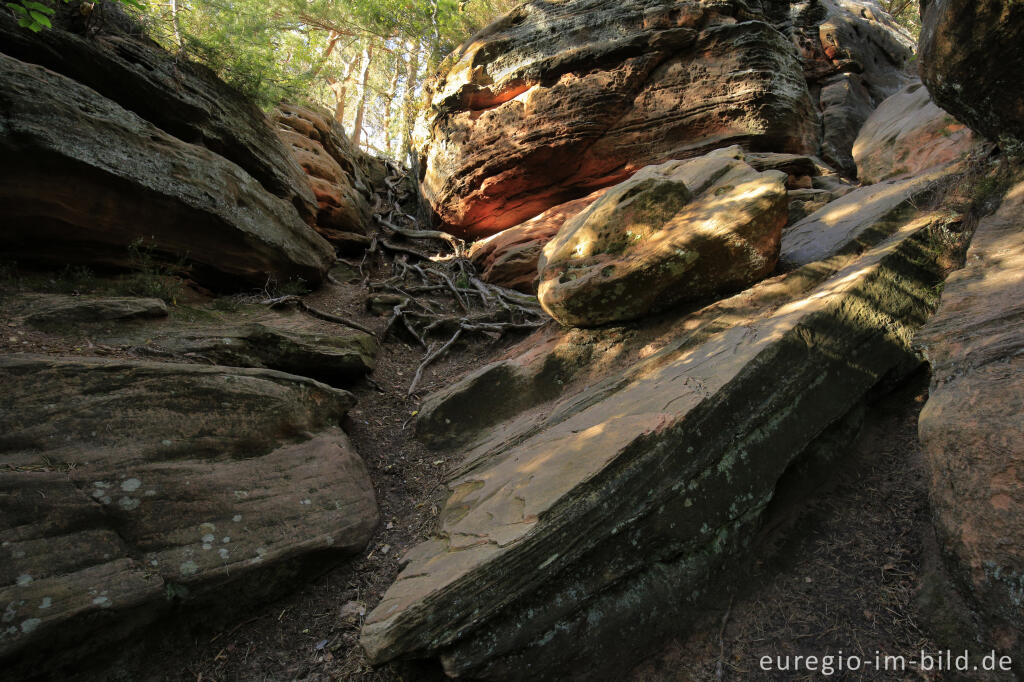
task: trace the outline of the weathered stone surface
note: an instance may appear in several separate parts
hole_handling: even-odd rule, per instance
[[[908,213],[914,211],[913,201],[924,196],[946,175],[941,169],[902,180],[892,180],[856,189],[827,204],[812,214],[785,228],[783,235],[780,260],[787,267],[801,266],[830,256],[845,248],[862,248],[865,243],[872,243],[873,233],[879,229],[888,229],[893,220],[902,220]]]
[[[920,74],[933,99],[938,105],[981,134],[996,141],[1006,138],[1024,144],[1024,91],[1020,86],[1021,75],[1024,71],[1024,5],[1016,0],[928,0],[922,3],[922,26],[919,50]]]
[[[537,289],[538,265],[544,247],[567,221],[585,210],[606,192],[606,188],[595,191],[586,196],[551,208],[532,219],[487,238],[473,243],[468,254],[483,280],[493,284],[535,295]]]
[[[373,336],[354,330],[336,331],[332,333],[283,328],[277,325],[252,322],[247,324],[228,326],[207,325],[191,328],[144,328],[145,340],[137,339],[138,346],[121,336],[103,340],[108,344],[131,345],[139,352],[161,357],[171,356],[202,359],[222,365],[273,369],[308,377],[336,386],[348,386],[375,368],[378,346]]]
[[[45,326],[67,324],[166,317],[168,313],[167,305],[162,300],[153,298],[45,295],[33,295],[23,294],[19,296],[18,304],[24,311],[22,321],[29,326]]]
[[[371,216],[366,187],[353,157],[355,153],[338,124],[324,115],[306,108],[281,104],[274,113],[274,119],[281,127],[277,133],[307,175],[307,179],[316,199],[318,207],[316,226],[319,233],[330,241],[336,232],[365,234]]]
[[[81,656],[100,643],[124,637],[178,603],[217,601],[240,603],[279,590],[294,568],[325,554],[339,556],[361,550],[377,523],[377,508],[366,468],[336,424],[354,402],[349,393],[303,378],[273,371],[147,362],[17,355],[0,357],[0,463],[5,468],[0,480],[0,602],[4,609],[0,653],[7,673],[23,676]]]
[[[920,415],[919,432],[931,473],[930,499],[939,538],[980,608],[993,644],[1003,652],[1019,655],[1024,646],[1024,524],[1024,328],[1024,231],[1020,228],[1024,209],[1024,183],[1013,187],[997,212],[979,222],[964,268],[947,279],[938,312],[918,336],[933,369],[928,401]]]
[[[919,82],[907,87],[884,101],[872,114],[861,129],[853,146],[853,156],[856,161],[858,178],[865,183],[875,183],[888,178],[919,174],[936,167],[952,163],[965,157],[973,147],[975,141],[972,132],[933,103],[926,88]]]
[[[203,146],[239,166],[270,192],[293,205],[305,221],[311,224],[316,214],[316,201],[303,180],[302,171],[277,139],[269,121],[254,103],[219,79],[210,69],[169,53],[144,36],[141,27],[126,17],[116,4],[97,7],[88,29],[82,24],[78,1],[68,6],[58,5],[54,29],[33,33],[19,27],[11,12],[0,14],[0,52],[25,62],[38,64],[86,86],[184,142]],[[72,126],[73,133],[80,133],[83,123]]]
[[[4,223],[0,243],[10,257],[132,266],[129,245],[140,239],[159,256],[188,259],[195,279],[215,286],[264,285],[269,277],[282,282],[298,276],[310,283],[319,283],[334,260],[332,247],[301,220],[292,205],[272,195],[241,168],[205,148],[181,142],[91,89],[42,67],[24,63],[0,54],[0,214]]]
[[[451,59],[449,71],[434,87],[428,118],[420,122],[422,190],[450,231],[484,237],[543,212],[548,208],[625,179],[643,166],[702,154],[714,148],[740,143],[753,150],[805,153],[817,151],[817,123],[800,65],[787,38],[742,2],[690,3],[677,7],[649,1],[625,3],[602,0],[579,0],[566,3],[529,2],[479,33]]]
[[[872,112],[874,106],[869,93],[863,82],[863,78],[856,74],[842,74],[822,86],[819,99],[822,112],[823,126],[825,131],[821,150],[822,158],[851,178],[856,176],[857,167],[851,152],[859,131]]]
[[[699,300],[739,289],[767,276],[777,263],[780,234],[787,217],[786,175],[776,170],[760,173],[744,162],[739,147],[730,147],[687,161],[676,161],[647,168],[607,192],[584,211],[565,223],[553,240],[546,245],[539,264],[540,282],[538,294],[542,307],[554,318],[565,325],[588,326],[638,318],[688,300]]]
[[[740,555],[783,470],[810,442],[849,411],[888,370],[911,357],[910,338],[934,304],[941,241],[926,218],[893,228],[896,233],[862,255],[840,255],[762,283],[730,299],[678,319],[658,333],[664,344],[652,346],[642,325],[622,334],[624,348],[595,352],[595,360],[613,368],[597,381],[547,374],[548,398],[518,405],[519,415],[505,413],[469,446],[465,462],[449,482],[452,494],[442,514],[437,537],[408,552],[405,568],[363,627],[362,642],[372,659],[439,658],[449,675],[479,679],[577,679],[612,678],[665,629],[678,629],[692,605],[705,595],[729,558]],[[551,345],[519,368],[553,368]],[[485,370],[475,374],[478,390],[502,391]],[[447,392],[450,399],[469,399],[464,391]],[[623,365],[608,355],[633,358]]]

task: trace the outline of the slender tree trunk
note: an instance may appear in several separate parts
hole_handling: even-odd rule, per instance
[[[386,101],[384,115],[385,148],[387,156],[391,157],[392,143],[391,127],[393,104],[396,97],[400,70],[399,67],[400,62],[396,56],[395,63],[391,80],[389,84]]]
[[[368,83],[373,51],[373,44],[369,42],[363,52],[362,71],[360,79],[357,84],[357,94],[356,98],[357,106],[352,133],[352,142],[358,150],[363,132],[363,127],[366,103],[368,96]]]
[[[179,50],[183,49],[183,41],[181,35],[181,30],[180,19],[178,15],[179,8],[178,4],[178,0],[169,0],[169,3],[171,11],[172,23],[175,40]]]
[[[356,64],[356,60],[351,60],[346,65],[342,76],[340,80],[329,78],[328,83],[334,93],[336,103],[334,115],[334,119],[344,127],[344,118],[346,106],[346,100],[348,84],[351,79]]]
[[[419,46],[413,42],[408,43],[407,65],[402,113],[400,140],[404,157],[411,163],[412,151],[412,133],[416,111],[415,92],[418,82],[419,60]]]

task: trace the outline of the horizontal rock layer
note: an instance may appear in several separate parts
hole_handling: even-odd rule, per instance
[[[184,260],[191,265],[193,278],[210,285],[228,287],[300,278],[318,284],[334,260],[333,248],[302,221],[292,205],[272,195],[241,168],[205,148],[180,141],[89,88],[39,66],[27,64],[0,54],[0,215],[5,223],[0,242],[10,257],[129,266],[135,265],[129,245],[142,245],[158,256]]]
[[[4,560],[0,565],[0,604],[4,610],[0,632],[0,659],[11,674],[39,673],[95,649],[98,643],[122,638],[182,601],[242,603],[272,594],[296,567],[323,553],[345,554],[361,550],[377,523],[377,508],[366,468],[337,424],[354,401],[349,393],[306,379],[274,371],[83,358],[17,355],[0,357],[0,378],[5,388],[0,400],[0,537]]]

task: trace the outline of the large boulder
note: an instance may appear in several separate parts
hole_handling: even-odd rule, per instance
[[[272,116],[279,126],[278,134],[307,175],[307,180],[316,198],[318,207],[316,226],[318,232],[330,241],[345,240],[345,233],[365,235],[371,218],[368,189],[356,160],[360,154],[353,149],[340,125],[325,113],[293,105],[280,104]]]
[[[846,160],[857,129],[874,105],[903,85],[902,65],[911,57],[913,42],[873,0],[763,3],[739,1],[663,3],[653,0],[625,3],[602,0],[577,0],[561,3],[529,2],[480,32],[449,59],[445,70],[430,91],[430,107],[418,124],[421,187],[447,230],[478,238],[517,224],[553,206],[622,181],[644,166],[701,155],[712,149],[739,143],[751,151],[819,153],[822,126],[815,108],[823,92],[827,110],[824,131],[831,155]]]
[[[92,89],[183,142],[200,145],[241,167],[268,191],[293,205],[305,222],[312,224],[317,205],[300,169],[276,137],[268,119],[253,102],[224,83],[208,68],[167,52],[143,35],[143,30],[113,3],[92,7],[91,21],[83,23],[77,0],[68,6],[58,3],[54,29],[34,33],[18,26],[12,12],[0,12],[0,52],[25,62],[41,65]],[[85,124],[79,122],[72,130],[77,134]],[[55,90],[52,96],[59,100],[61,90]]]
[[[918,336],[933,370],[928,401],[920,414],[919,433],[931,475],[930,498],[938,535],[958,574],[979,606],[993,646],[1018,658],[1024,649],[1024,497],[1024,337],[1020,321],[1024,318],[1024,231],[1020,228],[1024,209],[1024,183],[1012,188],[998,211],[980,222],[967,255],[966,266],[946,280],[939,311]]]
[[[6,470],[0,480],[0,604],[3,608],[0,657],[8,674],[23,679],[80,657],[104,643],[123,638],[177,605],[204,604],[237,605],[264,598],[286,586],[296,570],[362,550],[377,523],[377,506],[366,468],[337,424],[354,401],[350,394],[304,378],[273,371],[135,361],[17,355],[0,357],[0,457]]]
[[[739,147],[731,147],[688,161],[676,161],[649,167],[611,189],[589,207],[566,223],[546,246],[539,264],[540,282],[538,294],[542,307],[564,325],[589,326],[632,319],[666,309],[682,301],[699,300],[738,290],[769,275],[777,262],[782,228],[788,217],[786,174],[779,171],[759,172],[743,161]]]
[[[876,183],[886,178],[919,175],[937,166],[949,164],[964,159],[974,146],[975,139],[970,130],[932,102],[925,87],[917,81],[884,101],[872,114],[860,130],[853,147],[853,157],[856,161],[858,178],[865,183]]]
[[[431,107],[418,127],[422,142],[421,176],[423,192],[447,228],[456,233],[480,237],[519,223],[551,207],[621,181],[646,165],[703,154],[714,148],[742,142],[752,149],[798,152],[817,151],[818,124],[801,66],[788,39],[743,2],[691,3],[678,7],[650,0],[628,3],[605,0],[577,0],[565,3],[529,2],[474,36],[450,61],[447,72],[431,91]]]
[[[618,347],[595,352],[592,363],[607,368],[584,381],[573,381],[574,369],[547,373],[545,399],[516,399],[519,414],[505,413],[465,446],[466,459],[449,480],[450,493],[436,536],[407,553],[403,570],[364,625],[361,642],[374,662],[405,658],[439,659],[449,676],[476,679],[615,679],[623,674],[661,634],[679,629],[701,601],[714,597],[716,584],[731,562],[754,560],[744,552],[783,471],[827,428],[842,418],[887,373],[916,363],[909,341],[935,304],[945,241],[933,215],[890,227],[890,235],[862,254],[844,253],[759,284],[738,295],[672,321],[669,329],[636,325],[621,334]],[[527,365],[554,368],[558,343],[549,344]],[[478,391],[502,392],[484,371],[474,381]],[[464,400],[465,388],[447,396]],[[444,398],[432,404],[436,415]]]
[[[1024,91],[1020,86],[1020,77],[1024,69],[1024,5],[1016,0],[923,0],[919,56],[921,77],[936,103],[976,131],[993,140],[1009,139],[1019,144],[1024,143]]]
[[[280,282],[295,278],[318,284],[335,260],[332,247],[301,220],[293,205],[271,194],[239,166],[203,147],[183,142],[89,88],[51,70],[0,54],[0,215],[3,221],[0,242],[10,257],[132,266],[135,259],[129,245],[142,244],[155,255],[189,262],[194,278],[215,287],[265,285],[269,277]]]

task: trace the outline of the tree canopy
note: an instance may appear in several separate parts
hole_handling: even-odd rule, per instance
[[[168,0],[147,3],[145,14],[150,34],[171,51],[180,51],[213,67],[223,78],[268,107],[282,100],[328,107],[363,148],[404,160],[424,81],[442,59],[470,35],[513,6],[513,0],[243,0]]]

